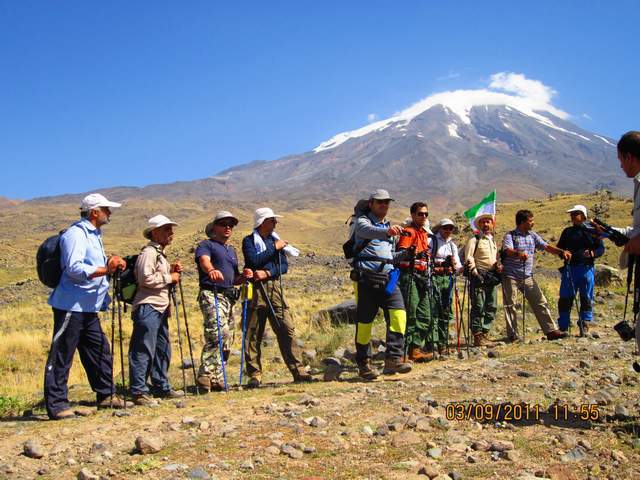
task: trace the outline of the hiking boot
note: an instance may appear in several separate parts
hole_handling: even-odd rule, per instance
[[[71,418],[75,418],[76,416],[73,410],[69,408],[68,408],[58,412],[53,415],[50,416],[50,419],[55,420],[62,420]]]
[[[382,373],[385,375],[390,375],[398,373],[402,374],[407,373],[411,371],[412,367],[410,363],[403,362],[401,358],[386,358],[385,361],[384,368]]]
[[[222,380],[212,380],[211,383],[211,391],[215,391],[219,392],[221,391],[225,391],[225,386],[224,379],[220,379]]]
[[[100,409],[113,408],[117,409],[126,408],[130,408],[134,406],[134,403],[130,401],[126,401],[118,395],[114,394],[113,396],[109,396],[105,397],[97,402],[97,408]]]
[[[202,375],[197,377],[196,383],[197,388],[206,393],[210,392],[212,388],[212,384],[210,376]]]
[[[567,332],[563,332],[559,330],[553,330],[546,334],[547,339],[550,341],[566,338],[569,334]]]
[[[473,334],[473,343],[474,347],[483,347],[484,345],[484,337],[483,333],[479,332]]]
[[[249,388],[259,388],[261,385],[261,381],[260,377],[255,376],[251,377],[250,377],[246,385],[248,389]]]
[[[578,324],[579,329],[585,334],[589,332],[589,322],[583,322],[579,321]]]
[[[412,346],[409,351],[409,357],[408,355],[409,360],[413,362],[420,363],[429,361],[433,359],[433,353],[426,353],[422,351],[420,347]]]
[[[183,390],[178,390],[171,389],[167,390],[161,390],[154,392],[154,397],[158,398],[167,399],[174,399],[181,398],[185,396],[185,394]]]
[[[303,368],[305,367],[299,367],[292,371],[293,378],[295,383],[304,383],[311,382],[313,381],[313,377]]]
[[[145,406],[150,407],[157,406],[158,402],[148,395],[146,394],[134,394],[133,397],[133,403],[138,406]]]
[[[359,375],[363,379],[369,381],[375,380],[378,376],[378,372],[373,368],[372,362],[370,358],[368,358],[363,361],[357,362]]]

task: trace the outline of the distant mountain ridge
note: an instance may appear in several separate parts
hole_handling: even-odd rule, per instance
[[[378,187],[387,188],[396,198],[405,202],[423,199],[441,208],[455,208],[469,204],[496,187],[500,201],[537,197],[556,192],[589,192],[601,187],[620,193],[627,193],[631,187],[619,170],[614,141],[585,130],[567,120],[568,115],[548,104],[547,98],[537,99],[486,90],[460,90],[434,95],[387,119],[378,121],[356,130],[340,133],[307,152],[270,161],[256,161],[227,169],[209,178],[140,187],[119,187],[100,190],[118,199],[131,197],[248,200],[272,199],[293,202],[339,198],[355,199]],[[67,195],[37,199],[49,201],[65,201],[81,195]]]

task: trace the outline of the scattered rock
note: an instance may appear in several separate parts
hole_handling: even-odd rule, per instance
[[[512,442],[504,440],[493,440],[491,442],[489,450],[499,452],[503,452],[511,450],[514,450],[514,446]]]
[[[499,352],[492,350],[491,350],[487,352],[487,356],[490,358],[498,358],[499,356]]]
[[[255,468],[253,463],[251,460],[247,460],[240,464],[239,468],[242,470],[254,470],[254,468]]]
[[[533,377],[533,373],[532,375],[531,373],[526,371],[521,370],[516,373],[517,376],[527,378]]]
[[[439,471],[437,465],[432,463],[423,466],[419,469],[418,474],[423,475],[425,475],[429,477],[429,479],[433,479],[439,475]]]
[[[479,440],[472,443],[471,448],[476,451],[480,451],[482,452],[487,451],[491,448],[491,444],[485,440]]]
[[[187,476],[189,479],[196,480],[210,480],[211,478],[208,472],[202,467],[196,467],[194,468],[188,472]]]
[[[620,282],[622,278],[618,269],[606,265],[600,264],[595,264],[594,269],[594,278],[596,286],[608,286],[614,282]]]
[[[323,428],[327,426],[328,422],[322,418],[316,416],[311,419],[309,423],[310,426],[313,427],[319,428]]]
[[[310,406],[317,406],[321,404],[321,401],[317,398],[307,394],[304,394],[300,399],[298,403],[299,405]]]
[[[373,430],[369,425],[365,425],[362,429],[362,433],[365,435],[369,436],[373,436],[374,435],[374,431]]]
[[[560,457],[561,461],[564,463],[574,462],[578,462],[586,458],[587,454],[586,450],[582,447],[578,446],[571,449]]]
[[[611,453],[611,458],[615,461],[619,462],[620,463],[627,463],[628,461],[627,457],[626,457],[622,451],[618,450],[613,450]]]
[[[615,406],[615,417],[619,419],[623,420],[629,417],[630,415],[629,410],[623,405],[619,404]]]
[[[152,454],[157,453],[162,450],[164,446],[160,438],[145,436],[138,436],[135,441],[136,450],[141,454]]]
[[[86,468],[82,468],[78,474],[77,477],[78,480],[100,480],[100,479],[99,475],[94,474]]]
[[[443,430],[448,430],[450,427],[449,421],[447,420],[443,417],[437,417],[433,419],[430,422],[433,427]]]
[[[441,457],[442,455],[442,449],[438,447],[434,447],[436,448],[431,448],[428,450],[427,451],[427,455],[431,458],[437,459]]]
[[[295,459],[299,459],[303,457],[304,455],[302,451],[289,444],[284,444],[282,445],[281,450],[282,454],[288,455],[290,458]]]
[[[30,458],[37,459],[44,457],[45,453],[44,449],[40,444],[33,440],[29,440],[24,443],[23,447],[23,451],[24,455]]]

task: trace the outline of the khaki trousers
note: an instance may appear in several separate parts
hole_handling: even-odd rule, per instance
[[[517,301],[518,291],[523,292],[525,297],[531,308],[541,328],[545,335],[554,330],[558,329],[556,322],[552,317],[548,305],[547,300],[532,276],[523,280],[504,277],[502,282],[503,292],[503,299],[507,332],[507,336],[511,339],[515,339],[519,337],[518,326],[518,312],[515,306]]]

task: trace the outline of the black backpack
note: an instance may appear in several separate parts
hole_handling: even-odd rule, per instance
[[[119,281],[116,281],[116,295],[118,299],[126,304],[132,304],[136,294],[138,286],[137,280],[135,276],[135,267],[139,254],[124,257],[126,264],[125,270],[119,272]]]
[[[354,224],[359,217],[366,215],[369,213],[368,199],[359,199],[354,208],[354,213],[344,222],[350,226]],[[355,227],[348,240],[342,245],[343,252],[346,259],[349,260],[353,259],[368,243],[367,240],[358,250],[360,251],[355,252]]]
[[[39,246],[36,256],[36,267],[39,280],[46,286],[50,288],[56,288],[60,281],[62,273],[60,240],[62,235],[67,229],[61,231],[57,234],[49,237]]]

